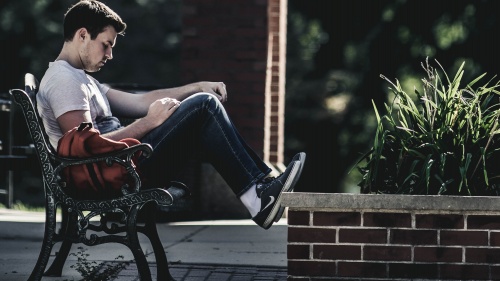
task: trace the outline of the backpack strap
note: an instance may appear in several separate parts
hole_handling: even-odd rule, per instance
[[[88,127],[90,130],[93,126],[94,125],[90,122],[83,122],[78,126],[77,130],[80,131],[81,131]]]

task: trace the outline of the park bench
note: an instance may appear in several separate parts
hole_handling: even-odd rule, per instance
[[[151,280],[151,272],[147,261],[138,239],[138,233],[143,233],[149,240],[153,248],[157,266],[157,280],[174,280],[169,271],[167,258],[157,232],[155,214],[159,206],[170,206],[179,199],[184,198],[189,195],[188,189],[181,183],[172,182],[168,188],[141,188],[141,181],[137,172],[133,167],[131,159],[136,152],[141,151],[144,156],[148,157],[152,152],[152,148],[147,144],[139,144],[118,152],[82,159],[62,158],[57,155],[49,142],[35,106],[38,82],[32,74],[28,73],[25,77],[25,90],[17,89],[10,90],[13,99],[22,109],[29,132],[32,138],[41,167],[45,197],[45,204],[46,212],[44,236],[38,260],[28,280],[39,280],[44,276],[61,276],[63,267],[73,244],[81,243],[88,246],[94,246],[106,243],[119,243],[127,246],[132,251],[141,281]],[[134,186],[124,187],[120,197],[107,200],[79,200],[67,195],[63,189],[64,183],[60,174],[61,170],[66,166],[93,163],[105,160],[108,165],[115,163],[123,165],[134,179]],[[45,272],[53,246],[59,242],[63,242],[50,267]],[[58,209],[61,213],[60,229],[56,230]],[[144,223],[138,223],[138,212],[144,212]]]

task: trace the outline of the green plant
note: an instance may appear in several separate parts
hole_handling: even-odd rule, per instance
[[[89,255],[83,247],[78,247],[78,252],[69,254],[77,257],[77,263],[70,266],[82,275],[83,281],[103,281],[112,280],[116,278],[119,272],[127,266],[128,266],[130,262],[116,262],[120,259],[125,258],[121,255],[114,259],[116,264],[112,265],[111,264],[102,262],[98,264],[96,261],[90,261],[87,259]]]
[[[493,78],[481,86],[475,86],[486,74],[481,75],[465,86],[461,87],[464,63],[451,81],[438,61],[440,71],[430,66],[428,60],[422,66],[428,76],[422,80],[423,94],[416,89],[417,103],[402,89],[398,80],[395,84],[382,75],[380,76],[391,84],[395,97],[390,105],[385,104],[387,114],[380,116],[374,103],[378,124],[372,150],[366,154],[364,166],[359,162],[358,167],[364,179],[359,184],[362,193],[432,194],[443,195],[500,195],[500,145],[498,119],[500,114],[497,89],[499,82],[493,83]],[[445,80],[441,79],[440,72],[444,75]]]

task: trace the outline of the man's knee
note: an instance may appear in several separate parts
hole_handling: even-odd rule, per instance
[[[194,103],[199,105],[200,104],[207,108],[216,108],[220,106],[221,106],[221,104],[217,97],[212,94],[204,92],[200,92],[193,95],[188,99],[192,99]]]

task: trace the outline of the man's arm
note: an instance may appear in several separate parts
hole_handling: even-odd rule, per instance
[[[156,90],[142,94],[134,94],[114,89],[107,90],[107,97],[114,115],[135,118],[141,118],[127,126],[118,130],[104,134],[104,136],[114,140],[118,140],[126,138],[133,138],[140,139],[150,131],[163,123],[179,106],[181,101],[193,94],[199,92],[206,92],[212,94],[223,102],[227,100],[227,94],[224,83],[219,82],[197,82],[180,87],[167,89]],[[63,134],[68,131],[84,122],[92,122],[90,111],[80,110],[76,110],[67,112],[58,117],[57,120]]]
[[[154,101],[149,107],[146,116],[137,120],[131,124],[118,130],[104,134],[103,136],[117,141],[126,138],[133,138],[140,139],[150,131],[160,125],[174,113],[181,103],[177,101],[169,98],[165,98]],[[92,122],[90,111],[80,110],[76,110],[67,112],[58,117],[57,120],[63,134],[68,131],[84,122]]]
[[[57,118],[58,123],[62,133],[64,134],[75,127],[79,126],[82,122],[88,122],[92,123],[91,114],[90,116],[90,111],[82,110],[74,110],[65,113],[61,115]]]
[[[149,106],[155,101],[165,98],[169,98],[181,101],[195,93],[202,92],[210,93],[218,98],[222,102],[227,101],[227,94],[224,83],[220,82],[198,82],[179,87],[155,90],[141,94],[134,94],[114,89],[110,89],[107,93],[107,97],[114,115],[135,118],[139,118],[145,116],[149,110]]]

